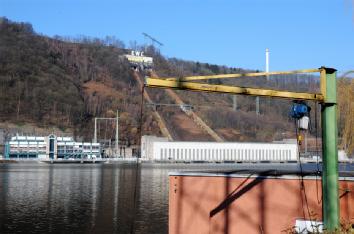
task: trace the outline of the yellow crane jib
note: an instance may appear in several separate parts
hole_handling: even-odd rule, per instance
[[[287,71],[267,72],[246,73],[226,74],[211,75],[197,76],[190,76],[179,78],[164,78],[167,80],[171,80],[190,81],[200,80],[217,79],[228,79],[232,78],[253,77],[267,76],[274,75],[285,75],[296,74],[311,73],[315,73],[320,72],[322,68],[318,69],[307,69],[299,70]]]
[[[293,99],[304,100],[312,100],[323,101],[324,98],[322,94],[318,94],[297,92],[284,91],[278,90],[264,89],[244,87],[233,86],[223,85],[218,85],[208,84],[202,83],[188,82],[177,80],[172,80],[149,78],[145,78],[145,84],[147,87],[168,88],[196,91],[213,92],[221,93],[238,94],[248,95],[255,96],[268,96],[273,97]]]

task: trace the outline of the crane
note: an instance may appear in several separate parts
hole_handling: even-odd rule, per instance
[[[323,159],[322,184],[322,190],[323,198],[322,202],[323,212],[323,220],[325,228],[330,231],[334,231],[339,228],[340,222],[339,210],[338,171],[337,122],[336,111],[337,107],[336,74],[336,69],[324,67],[317,69],[311,69],[291,71],[254,73],[238,74],[226,74],[199,76],[175,77],[169,77],[161,79],[147,77],[145,81],[145,86],[153,88],[162,88],[186,90],[200,92],[207,92],[222,93],[280,98],[284,98],[298,100],[309,100],[318,101],[322,106],[322,137]],[[320,72],[320,93],[305,93],[277,90],[263,89],[248,87],[242,87],[226,85],[216,85],[198,82],[203,80],[248,77],[266,76],[305,73],[317,73]]]

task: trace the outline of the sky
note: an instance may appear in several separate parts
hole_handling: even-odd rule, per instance
[[[251,69],[265,70],[265,49],[270,48],[270,71],[278,71],[311,68],[317,68],[324,65],[335,68],[341,73],[354,69],[354,0],[210,0],[60,0],[0,0],[0,16],[4,16],[13,21],[28,22],[32,24],[35,31],[42,34],[50,36],[58,35],[74,37],[82,35],[103,38],[108,35],[114,36],[120,39],[129,47],[132,41],[143,43],[149,42],[143,37],[142,32],[148,33],[164,44],[161,48],[161,53],[166,56],[221,65]]]

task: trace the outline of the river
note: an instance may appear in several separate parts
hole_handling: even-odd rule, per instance
[[[188,164],[57,164],[32,163],[16,163],[12,164],[0,164],[0,233],[129,233],[132,229],[136,233],[168,233],[168,172],[179,170],[193,170],[222,168],[227,169],[235,169],[235,164],[224,165]]]

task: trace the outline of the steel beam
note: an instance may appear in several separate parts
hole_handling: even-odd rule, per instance
[[[321,94],[303,93],[297,92],[283,91],[277,90],[263,89],[243,87],[222,85],[216,85],[201,83],[185,82],[170,80],[158,79],[150,78],[146,78],[145,85],[148,87],[166,88],[170,88],[195,91],[212,92],[222,93],[239,94],[254,96],[267,96],[272,97],[292,99],[303,100],[312,100],[323,101],[323,95]]]

